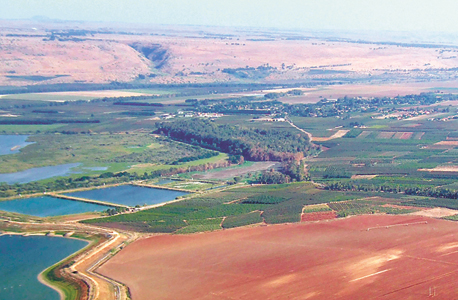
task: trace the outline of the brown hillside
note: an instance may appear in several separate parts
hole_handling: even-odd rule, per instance
[[[69,29],[49,29],[44,27],[31,29],[30,25],[2,21],[0,25],[0,85],[22,85],[38,83],[78,82],[95,83],[105,83],[113,81],[128,82],[140,77],[145,82],[169,83],[220,82],[284,82],[324,80],[347,81],[351,79],[373,79],[378,82],[446,80],[457,78],[454,69],[458,67],[457,49],[449,47],[436,48],[329,41],[305,38],[301,39],[288,39],[279,35],[256,34],[237,31],[230,34],[210,34],[197,29],[180,32],[174,29],[169,31],[162,29],[159,34],[152,29],[132,33],[125,31],[107,31],[91,28],[83,34],[76,34]]]

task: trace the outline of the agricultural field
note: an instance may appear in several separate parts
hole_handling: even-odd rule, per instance
[[[175,89],[158,97],[167,96],[170,102],[161,102],[154,96],[111,98],[50,104],[37,100],[24,100],[21,107],[12,105],[11,100],[3,99],[1,109],[20,116],[13,120],[29,123],[40,123],[51,119],[56,124],[41,124],[43,130],[28,138],[35,143],[24,148],[18,153],[0,158],[5,173],[41,166],[78,162],[82,164],[71,178],[82,180],[79,186],[84,187],[100,184],[142,180],[154,184],[158,176],[179,174],[182,178],[204,180],[198,184],[192,181],[167,183],[168,187],[205,192],[180,202],[133,214],[124,214],[104,219],[104,226],[127,228],[148,232],[169,232],[184,233],[207,229],[212,230],[260,223],[271,224],[326,219],[350,215],[380,213],[397,214],[413,212],[417,206],[456,208],[449,199],[436,199],[436,194],[422,200],[405,200],[394,203],[377,203],[360,200],[388,190],[400,192],[419,186],[426,188],[454,188],[458,160],[456,156],[458,119],[453,118],[457,112],[455,108],[437,103],[412,110],[408,104],[412,101],[428,101],[436,99],[434,95],[396,99],[407,103],[396,109],[391,102],[377,110],[350,109],[335,116],[312,117],[294,114],[294,109],[305,109],[301,106],[286,106],[275,101],[250,97],[211,99],[204,101],[193,99],[187,101],[182,94],[191,93],[203,95],[207,89],[187,88],[183,90]],[[303,139],[303,144],[292,144],[291,152],[302,151],[309,178],[320,185],[319,189],[310,184],[296,183],[289,185],[257,186],[262,174],[283,172],[286,167],[284,156],[275,155],[279,162],[258,162],[239,160],[231,165],[228,160],[234,160],[234,154],[240,154],[227,141],[209,140],[209,130],[222,130],[260,136],[264,143],[254,142],[254,138],[248,138],[250,149],[245,150],[259,160],[261,149],[276,149],[287,144],[282,139],[289,136]],[[193,129],[203,124],[201,131],[193,132],[194,137],[182,138],[181,133],[174,137],[182,142],[172,140],[161,128],[172,128],[177,124],[186,129],[185,114],[191,112],[205,113],[215,107],[228,112],[217,118],[200,121],[192,117]],[[264,121],[262,115],[255,111],[260,107],[281,110],[293,111],[287,121],[275,122]],[[379,117],[393,112],[397,109],[403,114],[416,114],[442,110],[440,117],[391,119]],[[27,132],[32,124],[0,124],[20,133]],[[255,185],[215,192],[214,188],[239,182]],[[305,211],[303,206],[326,203],[328,209],[321,211]],[[272,202],[249,200],[265,193],[281,200]],[[281,138],[273,146],[264,141],[272,132]],[[333,104],[325,101],[315,105],[323,111]],[[309,147],[305,132],[311,134],[313,145]],[[231,139],[232,144],[241,147],[240,139]],[[4,194],[9,195],[24,189],[16,188]],[[232,108],[242,104],[244,109],[235,112]],[[12,118],[4,117],[1,121],[8,123]],[[429,196],[410,192],[412,196]],[[75,187],[74,183],[68,182],[67,187]],[[146,90],[132,90],[129,92],[146,92]],[[292,176],[287,182],[298,180]],[[100,223],[100,219],[86,222]],[[220,141],[226,148],[219,148]],[[213,133],[213,138],[222,135]],[[165,120],[164,115],[173,117]],[[82,174],[89,177],[81,179]]]
[[[303,205],[357,199],[357,195],[353,193],[346,193],[318,190],[310,183],[295,183],[297,184],[251,186],[227,189],[210,193],[206,195],[196,195],[179,202],[133,214],[128,214],[106,218],[102,220],[95,219],[84,222],[95,224],[103,224],[103,226],[128,228],[148,232],[182,232],[190,221],[197,222],[218,218],[225,218],[222,226],[235,226],[227,224],[237,224],[246,225],[263,222],[270,224],[300,221]],[[265,197],[262,195],[270,195]]]
[[[320,189],[309,183],[296,183],[294,184],[249,186],[229,188],[218,190],[201,195],[197,194],[189,196],[178,202],[132,214],[127,214],[101,219],[86,220],[85,223],[100,225],[113,228],[121,228],[145,232],[191,233],[204,228],[215,230],[249,225],[262,224],[293,223],[303,221],[316,221],[362,214],[406,214],[426,210],[436,206],[452,209],[458,209],[453,200],[439,199],[428,197],[414,197],[401,194],[388,194],[369,192],[339,192]]]
[[[368,215],[328,221],[247,228],[239,228],[196,235],[163,235],[146,238],[129,245],[125,249],[99,269],[102,274],[128,284],[134,299],[148,299],[155,297],[166,299],[202,299],[207,297],[250,299],[284,298],[337,299],[377,298],[384,299],[428,299],[434,296],[440,299],[453,299],[457,292],[456,283],[457,278],[455,264],[457,256],[455,235],[458,225],[453,222],[417,216],[405,216]]]
[[[305,118],[293,118],[294,124],[307,131],[311,132],[313,136],[331,136],[343,128],[348,128],[348,124],[359,124],[358,128],[350,129],[342,138],[314,140],[314,143],[321,145],[324,150],[316,156],[305,159],[313,179],[324,183],[337,180],[345,182],[362,183],[369,185],[381,185],[385,184],[398,185],[403,187],[419,185],[437,187],[453,184],[458,173],[455,167],[457,160],[455,153],[457,145],[453,138],[457,134],[458,120],[448,117],[456,114],[456,108],[443,107],[449,111],[439,119],[435,118],[390,120],[373,118],[378,113],[350,114],[347,120],[336,118],[327,118],[329,122],[322,119],[320,124],[316,119],[311,121]]]

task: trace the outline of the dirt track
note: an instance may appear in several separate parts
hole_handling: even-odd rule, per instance
[[[458,294],[458,251],[457,223],[415,216],[377,216],[362,216],[316,223],[280,225],[254,228],[244,228],[201,234],[182,236],[157,236],[137,241],[127,247],[100,269],[101,273],[126,283],[130,288],[134,299],[338,299],[427,299],[435,292],[435,299],[451,299]]]

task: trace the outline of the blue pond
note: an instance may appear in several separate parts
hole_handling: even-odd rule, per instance
[[[4,155],[11,154],[19,152],[20,149],[30,144],[34,144],[31,142],[26,142],[26,141],[29,136],[27,135],[0,135],[0,155]]]
[[[53,197],[44,196],[44,197],[21,199],[6,201],[0,201],[0,210],[6,211],[41,217],[57,216],[97,211],[97,212],[106,210],[113,207],[83,202],[75,201],[55,198]]]
[[[151,188],[140,187],[129,185],[124,185],[120,186],[79,192],[69,193],[66,195],[102,201],[131,206],[148,204],[147,205],[157,204],[173,200],[177,197],[189,194],[184,192]]]
[[[45,269],[86,246],[87,242],[79,240],[55,237],[33,236],[28,237],[4,235],[0,237],[0,300],[8,300],[17,299],[40,300],[47,299],[56,300],[60,298],[58,293],[52,289],[40,283],[37,279],[38,274]]]
[[[45,179],[58,176],[65,176],[73,173],[71,169],[80,165],[80,163],[72,163],[70,164],[66,164],[54,166],[42,167],[37,168],[33,168],[19,172],[13,173],[0,174],[0,182],[5,182],[9,184],[20,183],[26,183]]]

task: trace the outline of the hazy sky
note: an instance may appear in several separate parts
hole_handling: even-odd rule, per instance
[[[380,30],[413,30],[458,32],[457,14],[458,10],[458,1],[454,0],[304,0],[151,0],[0,0],[0,19],[21,19],[39,16],[68,20],[107,21],[139,23],[232,26],[267,27],[301,29],[335,29],[352,30],[357,29]]]

